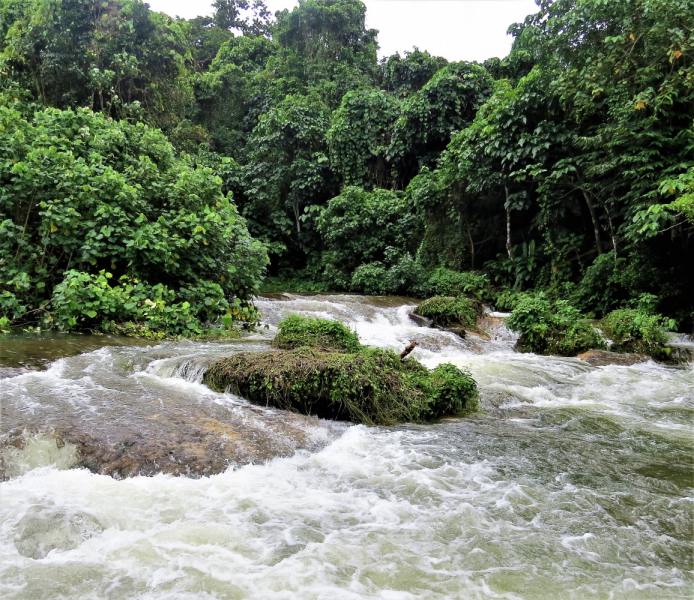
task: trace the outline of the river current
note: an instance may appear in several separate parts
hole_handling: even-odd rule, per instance
[[[27,443],[4,452],[5,481],[0,484],[0,597],[10,599],[167,599],[350,600],[479,599],[691,598],[694,593],[692,427],[694,420],[694,364],[673,368],[650,362],[629,366],[594,367],[580,360],[514,353],[514,338],[497,318],[487,323],[492,339],[460,338],[450,333],[417,327],[407,316],[415,304],[405,299],[346,296],[314,296],[259,300],[268,328],[241,341],[146,344],[89,338],[39,338],[19,352],[0,351],[1,366],[20,367],[43,352],[44,369],[0,380],[3,439],[22,431]],[[241,351],[266,351],[280,318],[291,312],[342,320],[357,330],[362,343],[400,351],[413,339],[420,343],[411,356],[431,367],[447,361],[469,370],[480,385],[482,413],[461,419],[446,419],[436,424],[373,428],[330,423],[254,406],[232,395],[214,393],[200,383],[206,359]],[[49,432],[75,424],[110,444],[120,443],[135,430],[182,470],[153,466],[149,476],[126,474],[119,478],[77,467],[72,444],[56,445]],[[176,438],[161,446],[172,426],[182,435],[203,420],[202,435],[237,437],[236,459],[218,472],[201,458],[198,472],[184,472]],[[77,347],[54,361],[49,349],[69,343]]]

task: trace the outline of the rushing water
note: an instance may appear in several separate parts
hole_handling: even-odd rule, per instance
[[[259,302],[270,329],[240,342],[125,345],[120,341],[52,362],[47,369],[0,381],[5,437],[26,429],[27,443],[4,453],[7,480],[0,484],[0,598],[70,599],[279,599],[608,598],[691,598],[694,591],[692,443],[694,372],[692,366],[673,368],[649,362],[633,366],[593,367],[581,361],[513,353],[513,338],[496,319],[489,319],[492,340],[462,339],[445,332],[418,328],[406,318],[413,304],[404,299],[317,296]],[[401,350],[411,339],[420,342],[412,356],[431,367],[447,361],[470,370],[481,387],[484,413],[463,419],[448,419],[433,425],[384,428],[338,425],[253,406],[233,396],[213,393],[199,383],[207,359],[240,351],[264,351],[282,315],[295,311],[344,320],[356,329],[364,343]],[[171,441],[171,459],[203,420],[210,435],[223,436],[231,428],[246,452],[227,469],[210,476],[178,477],[169,474],[116,478],[76,468],[76,450],[66,443],[59,448],[46,433],[76,425],[103,444],[118,444],[136,434],[156,441],[173,427],[184,442]],[[206,450],[223,456],[224,447]],[[40,342],[60,346],[60,339]]]

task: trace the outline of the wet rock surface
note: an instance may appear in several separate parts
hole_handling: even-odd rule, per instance
[[[408,314],[409,319],[420,327],[430,327],[428,328],[434,327],[433,320],[426,317],[424,317],[413,312]]]
[[[452,333],[463,339],[470,337],[486,340],[494,339],[493,334],[486,330],[486,326],[490,326],[495,329],[503,319],[488,317],[481,317],[477,319],[477,325],[474,327],[466,327],[454,325],[446,327],[440,326],[434,323],[432,319],[412,312],[408,314],[408,318],[419,327],[435,329]]]
[[[0,367],[0,379],[7,379],[11,378],[27,373],[31,372],[32,369],[20,367],[12,368],[14,367]]]
[[[133,421],[130,427],[109,432],[106,426],[84,429],[78,426],[59,429],[49,432],[11,431],[0,443],[0,480],[6,480],[29,470],[39,462],[58,464],[63,468],[85,468],[96,474],[108,475],[118,479],[142,475],[151,476],[161,473],[195,478],[221,473],[230,467],[265,461],[280,456],[288,456],[301,449],[316,450],[338,435],[339,425],[321,422],[314,418],[259,409],[255,420],[245,414],[241,417],[218,409],[202,410],[197,414],[168,414],[164,412],[150,414],[146,428]],[[37,439],[42,446],[40,452],[45,456],[36,456]],[[253,413],[253,407],[243,413]]]
[[[590,350],[576,357],[593,366],[607,366],[611,365],[624,366],[630,366],[646,362],[653,359],[649,356],[641,354],[631,354],[611,352],[602,350]]]
[[[150,476],[161,473],[195,478],[220,473],[229,468],[294,454],[298,450],[317,450],[342,433],[341,426],[314,418],[252,405],[233,395],[213,393],[195,382],[204,372],[207,359],[217,352],[232,353],[241,350],[265,351],[269,345],[262,339],[204,344],[183,341],[144,346],[106,347],[51,363],[45,371],[13,368],[17,375],[0,381],[3,413],[0,423],[0,480],[7,480],[41,466],[54,465],[61,469],[80,468],[119,479],[141,475]]]
[[[71,334],[52,331],[27,333],[21,332],[14,332],[8,335],[3,335],[0,345],[0,379],[11,377],[33,370],[44,370],[53,362],[59,359],[73,356],[107,347],[126,347],[139,346],[143,347],[155,345],[155,343],[144,339],[110,335]]]

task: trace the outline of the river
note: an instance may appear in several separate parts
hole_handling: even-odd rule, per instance
[[[619,599],[691,598],[694,592],[692,428],[694,413],[694,365],[669,367],[650,362],[627,366],[592,366],[579,360],[514,353],[514,338],[498,319],[488,319],[492,339],[460,338],[450,333],[416,327],[406,316],[415,304],[406,299],[345,296],[314,296],[259,300],[268,328],[239,341],[145,343],[108,337],[29,334],[3,338],[0,365],[16,376],[0,380],[4,480],[0,485],[0,597],[10,599],[363,599]],[[355,328],[364,344],[400,350],[413,339],[420,343],[411,356],[431,367],[446,361],[468,369],[480,385],[482,413],[432,424],[374,428],[327,422],[251,405],[232,395],[214,393],[200,383],[208,359],[241,351],[266,351],[280,318],[291,311],[341,320]]]

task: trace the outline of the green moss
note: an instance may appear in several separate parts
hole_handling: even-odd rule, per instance
[[[290,314],[278,326],[279,330],[273,342],[273,347],[281,349],[292,349],[305,346],[354,352],[358,351],[361,347],[358,336],[340,322],[307,317],[296,314]]]
[[[416,309],[415,314],[431,319],[437,325],[441,327],[449,327],[456,326],[474,328],[476,324],[479,307],[478,303],[463,296],[453,297],[448,297],[436,296],[422,302]]]
[[[670,357],[670,349],[663,346],[666,340],[665,329],[666,320],[662,316],[645,314],[635,309],[622,309],[613,311],[606,316],[600,323],[601,328],[606,336],[614,342],[612,349],[618,352],[634,352],[647,354],[657,359],[666,360]]]
[[[521,334],[515,348],[521,351],[564,356],[575,356],[590,349],[607,349],[606,343],[595,328],[583,319],[579,311],[563,300],[551,300],[542,295],[532,298],[525,298],[519,301],[511,316],[507,320],[508,328]]]
[[[255,403],[326,418],[344,420],[370,425],[389,425],[402,422],[421,422],[447,415],[458,415],[477,408],[477,389],[475,381],[466,373],[451,365],[442,365],[431,371],[413,359],[403,361],[392,351],[364,348],[352,354],[304,347],[289,351],[270,353],[243,353],[212,364],[202,380],[214,390],[222,392],[229,390]]]

